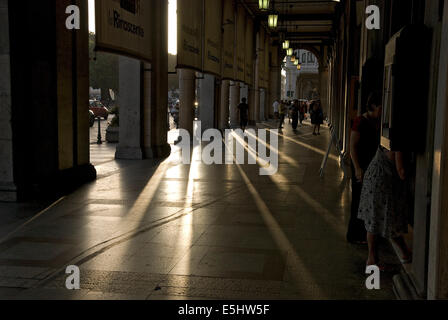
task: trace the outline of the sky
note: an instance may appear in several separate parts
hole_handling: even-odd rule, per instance
[[[88,1],[89,7],[89,31],[91,32],[95,32],[95,2],[94,0],[90,0]]]
[[[176,18],[177,12],[177,0],[168,0],[168,7],[169,14],[168,21],[169,19],[168,30],[168,37],[169,35],[168,44],[168,53],[176,55],[177,53],[177,16]],[[91,32],[95,32],[95,0],[89,0],[89,29]]]

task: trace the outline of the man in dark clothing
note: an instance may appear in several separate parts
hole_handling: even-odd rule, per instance
[[[300,124],[302,127],[303,123],[303,122],[305,118],[306,109],[305,102],[300,102],[299,111],[299,118]]]
[[[299,108],[298,104],[299,104],[298,100],[295,100],[292,105],[291,108],[292,127],[294,132],[298,131],[297,130],[299,119]]]
[[[244,132],[248,124],[248,116],[249,106],[248,106],[246,98],[242,98],[242,103],[238,105],[238,107],[240,114],[240,127]]]

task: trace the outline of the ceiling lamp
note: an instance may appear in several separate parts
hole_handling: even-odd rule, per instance
[[[298,64],[299,66],[299,60],[298,59],[294,59],[294,61],[291,61],[295,63],[293,64],[297,66]],[[295,58],[295,56],[291,56],[294,57]]]
[[[283,49],[289,49],[290,42],[288,41],[290,40],[285,40],[283,43]]]
[[[297,70],[299,70],[300,72],[301,68],[301,64],[298,64],[297,66]]]
[[[288,56],[292,56],[293,54],[294,53],[292,48],[288,48],[287,50],[287,54]]]
[[[296,64],[295,62],[297,61],[295,56],[293,54],[290,59],[290,61],[295,63]]]
[[[268,23],[269,27],[273,29],[277,28],[278,22],[278,14],[276,13],[271,13],[268,17]]]
[[[259,9],[262,11],[267,11],[269,8],[270,1],[268,0],[259,0]]]

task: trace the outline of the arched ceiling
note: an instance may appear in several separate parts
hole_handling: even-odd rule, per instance
[[[278,27],[274,30],[268,28],[267,23],[269,12],[259,10],[258,0],[239,0],[256,19],[261,24],[270,32],[273,39],[279,41],[283,34],[291,42],[294,47],[298,47],[298,45],[318,45],[330,43],[334,36],[334,22],[336,18],[336,11],[339,1],[327,0],[328,1],[316,0],[288,0],[270,1],[270,9],[278,12],[279,16]]]

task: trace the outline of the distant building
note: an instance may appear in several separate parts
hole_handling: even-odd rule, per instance
[[[295,56],[301,65],[301,69],[299,71],[296,65],[287,57],[285,57],[284,64],[284,78],[282,78],[282,85],[285,89],[282,92],[282,99],[288,100],[297,99],[306,99],[311,100],[319,98],[319,64],[317,59],[313,53],[306,50],[300,49],[295,51]]]

